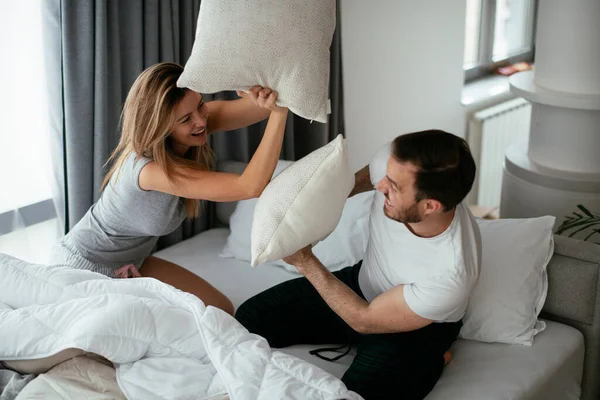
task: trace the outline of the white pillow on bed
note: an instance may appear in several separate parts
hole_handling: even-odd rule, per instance
[[[460,333],[461,338],[481,341],[528,345],[533,345],[534,335],[545,329],[545,323],[537,320],[546,299],[548,287],[548,281],[546,269],[554,251],[553,230],[555,216],[545,216],[540,218],[490,220],[478,219],[482,240],[482,264],[480,276],[472,294],[463,321],[463,326]]]
[[[369,215],[374,191],[354,195],[346,201],[340,221],[334,231],[324,240],[316,245],[313,249],[314,253],[329,270],[333,271],[356,264],[363,259],[369,236]],[[251,199],[238,202],[230,220],[230,232],[225,246],[219,256],[227,258],[235,258],[247,262],[251,262],[251,235],[254,209],[259,199]],[[269,264],[281,266],[292,272],[297,273],[296,268],[279,259]]]
[[[225,90],[245,90],[256,85],[269,87],[279,92],[277,103],[290,109],[294,113],[304,118],[326,123],[328,111],[327,105],[330,69],[330,47],[336,23],[336,0],[203,0],[200,8],[195,39],[191,55],[178,82],[179,86],[189,88],[201,93],[213,93]]]

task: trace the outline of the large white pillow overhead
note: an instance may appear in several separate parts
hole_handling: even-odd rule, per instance
[[[336,1],[331,0],[203,0],[200,8],[195,39],[191,55],[178,82],[179,86],[186,87],[201,93],[213,93],[225,90],[245,90],[256,85],[261,85],[278,91],[278,104],[287,107],[294,113],[304,118],[325,123],[327,119],[330,64],[330,47],[336,23]]]
[[[460,333],[461,338],[481,341],[528,345],[532,345],[534,336],[545,328],[545,323],[537,320],[546,299],[548,287],[548,281],[546,269],[554,251],[553,230],[555,217],[550,216],[536,218],[518,219],[478,220],[482,238],[482,266],[480,276],[471,296],[463,321],[463,326]]]
[[[261,195],[255,208],[251,237],[251,262],[253,266],[281,259],[310,244],[314,245],[325,238],[333,231],[340,220],[346,200],[354,185],[354,174],[350,171],[346,149],[341,134],[336,139],[286,168],[269,183]]]

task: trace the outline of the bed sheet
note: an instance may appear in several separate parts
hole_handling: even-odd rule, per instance
[[[532,347],[459,340],[453,345],[453,360],[445,369],[435,388],[428,396],[426,400],[505,399],[524,399],[567,400],[579,398],[584,354],[584,343],[582,334],[575,328],[547,320],[547,329],[537,336]],[[175,263],[201,276],[230,298],[236,308],[250,297],[278,283],[301,276],[274,265],[252,266],[247,262],[229,258],[220,258],[219,254],[225,245],[229,230],[224,228],[210,230],[154,254]],[[329,362],[309,354],[309,350],[323,346],[298,345],[281,350],[310,362],[340,378],[352,361],[354,352],[336,362]]]

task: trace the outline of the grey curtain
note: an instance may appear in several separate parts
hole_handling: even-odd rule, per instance
[[[62,84],[61,100],[54,106],[62,108],[63,124],[54,144],[55,173],[64,189],[58,212],[67,233],[99,198],[101,183],[105,173],[104,164],[119,140],[118,122],[121,108],[130,86],[141,71],[154,63],[170,61],[184,65],[190,54],[195,35],[197,17],[201,4],[201,0],[48,0],[55,5],[46,8],[54,13],[46,17],[48,25],[58,25],[61,32],[60,65]],[[328,142],[343,130],[341,63],[339,25],[332,44],[331,85],[332,113],[327,124],[313,123],[290,114],[281,158],[295,160]],[[244,129],[212,135],[211,143],[219,160],[248,161],[258,145],[266,124],[263,122]],[[180,229],[159,242],[159,247],[170,245],[212,227],[214,205],[208,204],[199,219],[185,222]],[[210,97],[222,99],[235,99],[235,93],[224,92]]]

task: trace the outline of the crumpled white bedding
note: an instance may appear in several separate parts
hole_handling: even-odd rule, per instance
[[[361,399],[359,395],[348,390],[338,378],[298,358],[272,350],[264,338],[248,333],[234,318],[214,307],[207,307],[196,297],[153,279],[143,278],[120,280],[110,279],[102,275],[66,267],[49,267],[32,264],[1,254],[0,262],[0,360],[28,360],[48,357],[71,347],[103,356],[114,364],[119,388],[128,399],[177,399],[181,398],[212,399],[228,394],[231,399]]]

